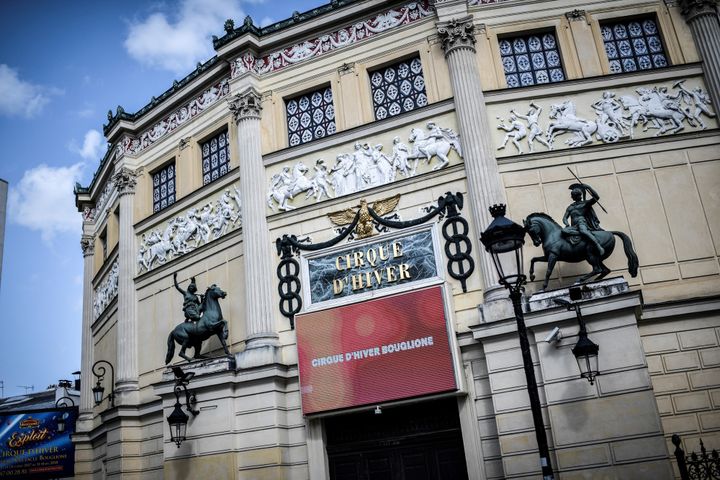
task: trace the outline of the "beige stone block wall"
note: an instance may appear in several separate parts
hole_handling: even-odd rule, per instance
[[[560,224],[566,207],[571,203],[568,187],[576,182],[568,168],[597,190],[608,214],[595,207],[603,229],[624,232],[630,236],[640,261],[638,278],[631,278],[627,272],[627,262],[620,239],[616,237],[615,251],[604,263],[614,271],[611,275],[623,275],[630,285],[641,289],[647,303],[715,294],[720,288],[720,268],[718,261],[720,226],[720,150],[718,146],[719,136],[707,134],[697,138],[669,138],[644,145],[588,150],[581,156],[572,153],[548,155],[542,158],[500,163],[509,206],[509,215],[518,222],[534,211],[546,212]],[[551,278],[550,288],[562,284],[591,269],[587,263],[572,264],[559,262]],[[542,249],[526,242],[524,255],[528,272],[531,257],[542,256]],[[546,271],[546,265],[539,262],[536,266],[536,281],[528,286],[530,293],[538,289]]]
[[[677,433],[683,441],[683,447],[688,454],[692,451],[699,452],[699,442],[701,438],[709,450],[720,448],[720,317],[716,310],[706,311],[674,318],[670,316],[659,317],[654,314],[655,308],[649,307],[651,317],[640,324],[640,331],[658,407],[669,451],[675,450],[669,438]]]

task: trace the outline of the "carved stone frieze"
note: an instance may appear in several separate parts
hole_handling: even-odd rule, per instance
[[[243,119],[250,118],[261,119],[262,103],[262,98],[259,92],[253,88],[250,88],[243,92],[244,93],[237,94],[228,100],[228,107],[233,115],[235,122],[238,123]]]
[[[428,0],[421,0],[412,2],[383,11],[368,19],[362,20],[334,31],[309,39],[260,57],[255,57],[251,52],[245,52],[231,62],[231,78],[235,78],[245,73],[250,72],[260,75],[267,74],[357,43],[399,26],[409,24],[433,16],[434,12]]]
[[[506,0],[469,0],[468,2],[468,6],[478,6],[492,4],[496,4],[504,1]]]
[[[337,155],[334,166],[328,167],[322,159],[315,161],[313,176],[307,176],[310,168],[301,161],[292,166],[286,166],[271,178],[267,196],[267,204],[270,209],[286,211],[296,208],[288,203],[300,194],[305,193],[306,200],[313,196],[317,202],[324,198],[339,197],[396,181],[398,171],[404,178],[415,176],[420,159],[430,164],[435,157],[439,162],[432,169],[436,170],[449,165],[448,153],[453,149],[462,158],[459,136],[453,129],[439,127],[435,122],[428,122],[427,131],[419,128],[412,128],[408,140],[409,146],[398,137],[393,138],[392,154],[384,154],[382,144],[372,145],[368,143],[355,142],[354,151]]]
[[[113,192],[115,187],[114,183],[111,178],[110,180],[106,182],[102,190],[95,203],[95,211],[96,215],[100,215],[106,206]]]
[[[93,318],[96,319],[101,315],[116,296],[118,292],[119,268],[118,260],[116,259],[112,265],[107,276],[99,286],[95,290],[93,304]]]
[[[228,95],[229,91],[229,78],[225,78],[204,91],[199,95],[144,131],[137,137],[130,135],[123,136],[116,148],[115,159],[124,155],[136,155],[162,138],[168,135],[184,124],[204,111],[219,100]]]
[[[233,230],[242,227],[241,200],[240,192],[237,187],[233,187],[234,193],[228,188],[223,191],[215,201],[209,201],[203,205],[188,209],[185,213],[173,218],[165,226],[149,231],[141,236],[137,257],[137,270],[138,274],[164,264],[171,259],[176,258],[192,251],[198,247],[218,238]]]
[[[82,215],[84,223],[85,222],[90,222],[94,221],[96,217],[97,211],[95,207],[87,206],[86,205],[83,209]]]
[[[80,244],[83,256],[90,256],[94,254],[94,240],[92,236],[88,235],[83,235],[80,240]]]
[[[113,175],[112,180],[116,187],[120,195],[129,194],[134,194],[137,181],[137,174],[131,170],[126,168],[122,168],[117,172]]]
[[[513,143],[518,154],[524,153],[522,143],[526,141],[530,153],[534,152],[535,143],[540,143],[550,150],[554,149],[556,138],[568,135],[563,143],[570,147],[579,147],[597,142],[612,143],[625,139],[635,139],[639,127],[644,132],[656,130],[654,136],[677,133],[687,128],[707,129],[706,119],[716,117],[709,96],[701,86],[686,87],[684,79],[673,83],[669,90],[666,86],[639,86],[634,89],[634,94],[621,94],[611,91],[602,92],[601,97],[588,106],[595,118],[579,113],[577,103],[570,99],[549,105],[546,113],[548,121],[546,127],[542,128],[540,116],[544,109],[532,100],[526,113],[511,109],[509,119],[505,120],[500,116],[495,117],[501,122],[496,127],[506,132],[497,150],[505,149],[508,143]]]
[[[466,48],[474,51],[476,42],[475,35],[475,28],[472,15],[458,19],[453,19],[447,22],[438,22],[437,29],[441,42],[441,46],[446,55],[458,48]]]

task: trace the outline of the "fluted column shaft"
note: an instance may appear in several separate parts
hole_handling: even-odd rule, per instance
[[[720,20],[717,13],[717,0],[681,0],[680,5],[684,16],[691,29],[697,49],[703,62],[703,68],[705,75],[705,81],[716,113],[720,107]]]
[[[117,334],[117,363],[116,367],[117,377],[117,390],[120,394],[120,402],[123,403],[123,392],[133,391],[138,389],[138,349],[136,303],[136,293],[133,279],[135,266],[133,216],[134,197],[136,181],[136,174],[127,168],[122,168],[113,177],[119,196],[119,206],[120,210],[119,223],[118,264],[118,311]]]
[[[478,235],[492,220],[489,213],[489,206],[498,203],[504,203],[504,194],[495,156],[492,148],[493,142],[478,70],[475,49],[474,27],[471,16],[436,24],[449,69],[457,119],[460,131],[467,178],[468,196],[473,206],[471,213]],[[496,272],[489,254],[484,249],[480,249],[480,268],[485,294],[485,302],[499,295],[505,300],[507,295],[499,285]]]
[[[83,255],[83,302],[82,327],[81,370],[80,406],[79,411],[81,417],[91,417],[94,403],[92,388],[93,341],[91,327],[93,319],[93,290],[92,285],[93,269],[94,239],[92,235],[83,235],[81,239],[81,247]]]
[[[239,169],[243,214],[243,229],[245,289],[244,311],[247,331],[246,349],[268,346],[277,346],[278,336],[274,320],[272,278],[274,271],[271,246],[268,240],[268,227],[265,212],[265,171],[262,159],[261,146],[261,97],[254,87],[234,96],[228,103],[237,125]]]

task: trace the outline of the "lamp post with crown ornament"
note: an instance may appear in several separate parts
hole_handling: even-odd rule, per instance
[[[499,283],[509,290],[514,309],[528,393],[540,458],[540,464],[544,480],[554,480],[546,433],[543,420],[539,395],[521,303],[526,277],[523,272],[523,262],[522,249],[526,229],[505,217],[506,208],[504,204],[490,206],[490,212],[493,217],[493,221],[481,235],[481,241],[491,256],[499,277]]]

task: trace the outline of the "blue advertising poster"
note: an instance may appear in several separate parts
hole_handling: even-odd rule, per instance
[[[70,437],[74,432],[78,411],[76,407],[20,412],[0,412],[0,479],[46,479],[74,476],[74,447]],[[64,429],[58,429],[58,421],[64,421]]]

